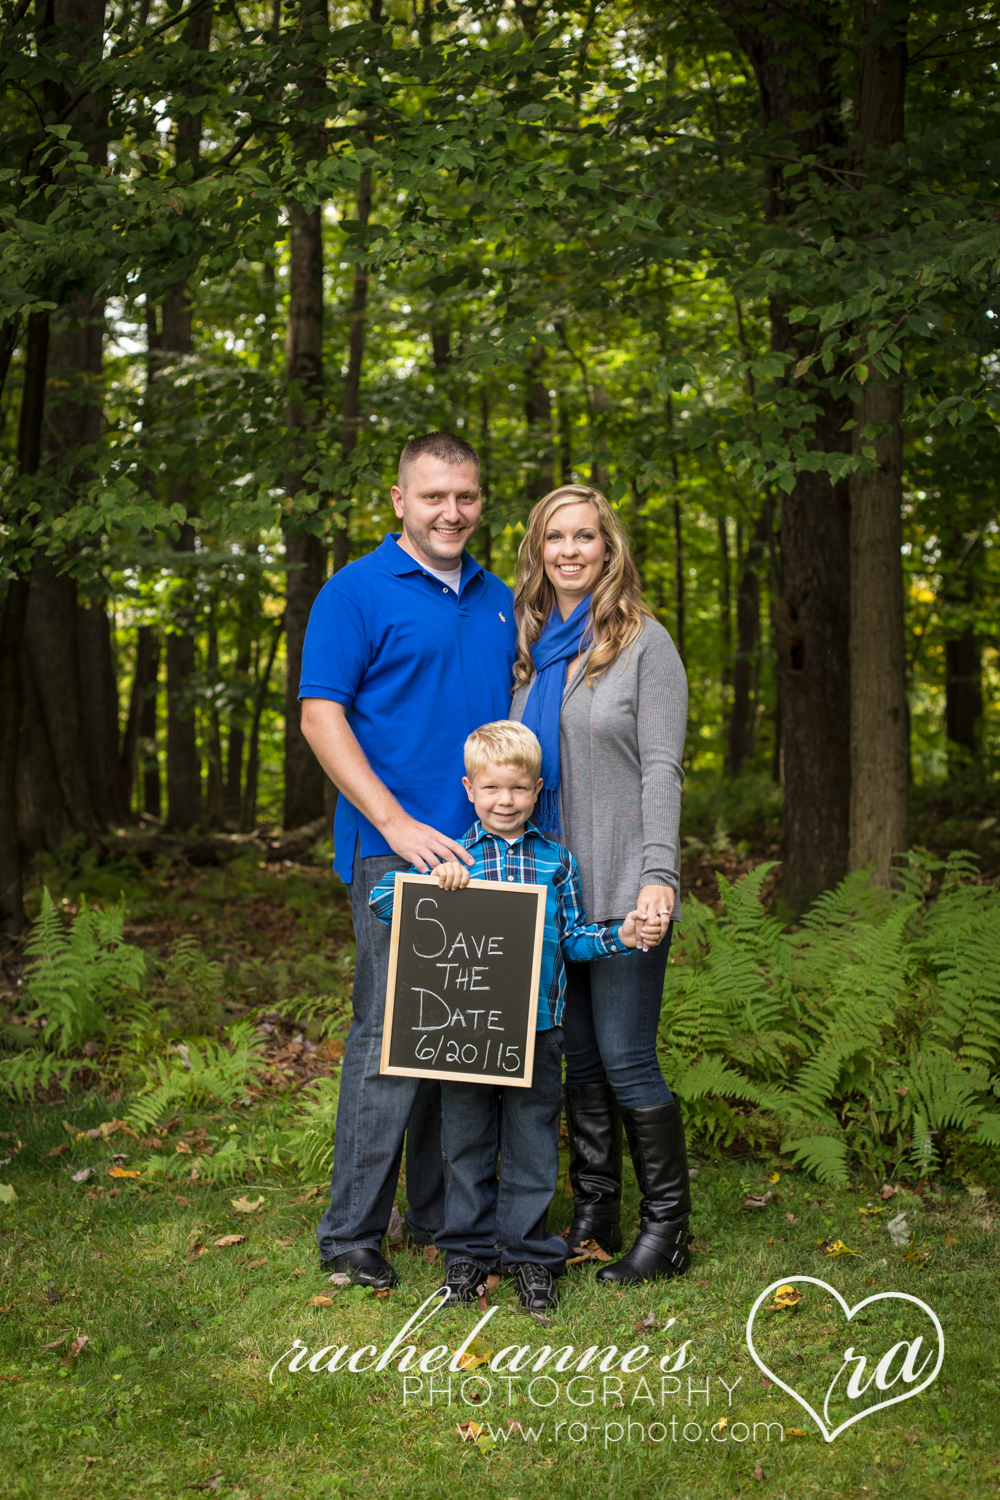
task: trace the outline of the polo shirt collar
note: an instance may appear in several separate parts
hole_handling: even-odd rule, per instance
[[[398,544],[401,533],[387,533],[377,551],[392,573],[399,577],[415,572],[426,574],[427,568]],[[464,587],[476,574],[484,572],[483,566],[464,548],[461,555],[462,567],[460,589]]]

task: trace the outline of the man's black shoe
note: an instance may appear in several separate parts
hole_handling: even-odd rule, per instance
[[[558,1294],[555,1277],[547,1267],[536,1263],[525,1262],[514,1265],[513,1275],[521,1302],[527,1312],[543,1314],[557,1306]]]
[[[321,1269],[327,1273],[338,1272],[348,1274],[353,1283],[378,1290],[392,1289],[400,1285],[400,1279],[390,1263],[376,1250],[369,1247],[362,1247],[321,1262]]]
[[[449,1305],[469,1303],[484,1294],[489,1272],[484,1271],[470,1261],[460,1259],[447,1267],[444,1284],[439,1289],[440,1294],[446,1293]]]

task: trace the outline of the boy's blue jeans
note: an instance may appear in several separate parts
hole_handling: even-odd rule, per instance
[[[379,1073],[391,930],[374,916],[367,902],[373,886],[390,869],[408,870],[408,862],[391,855],[362,857],[356,852],[350,889],[357,955],[353,994],[354,1021],[345,1047],[338,1107],[330,1204],[316,1232],[321,1256],[325,1261],[362,1246],[378,1249],[389,1223],[406,1135],[407,1226],[414,1241],[430,1244],[443,1219],[444,1179],[440,1122],[439,1084],[434,1081],[383,1075]]]
[[[547,1215],[558,1181],[558,1148],[562,1095],[562,1031],[559,1027],[537,1032],[531,1089],[442,1081],[443,1141],[448,1168],[443,1229],[435,1236],[435,1244],[446,1252],[446,1266],[461,1260],[471,1261],[484,1271],[492,1271],[500,1260],[506,1269],[520,1262],[543,1264],[557,1276],[565,1272],[566,1241],[547,1232]]]

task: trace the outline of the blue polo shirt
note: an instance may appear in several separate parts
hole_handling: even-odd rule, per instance
[[[299,697],[326,699],[346,705],[348,720],[373,771],[411,816],[459,840],[469,827],[470,804],[462,784],[464,739],[480,724],[509,717],[516,638],[511,590],[463,551],[459,594],[440,583],[389,534],[375,551],[341,569],[325,585],[314,601],[304,642]],[[335,822],[335,869],[343,881],[350,882],[357,839],[362,857],[393,853],[379,831],[343,796],[338,798]]]

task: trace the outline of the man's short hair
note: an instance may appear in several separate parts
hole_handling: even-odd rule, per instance
[[[404,490],[407,471],[416,460],[426,454],[451,465],[471,464],[476,468],[477,480],[480,472],[480,461],[476,449],[465,439],[445,431],[439,431],[413,438],[406,445],[401,453],[398,466],[397,481],[399,488]]]
[[[535,782],[540,774],[542,755],[540,742],[532,731],[519,722],[508,720],[500,720],[481,726],[468,735],[464,748],[466,774],[471,778],[485,769],[488,764],[507,766],[523,771]]]

